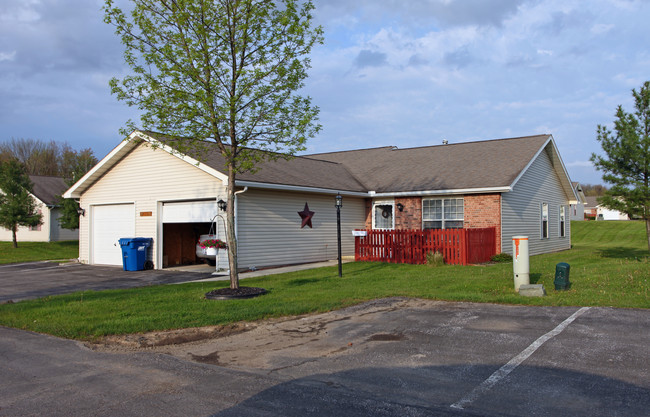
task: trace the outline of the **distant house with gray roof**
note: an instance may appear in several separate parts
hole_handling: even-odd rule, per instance
[[[262,162],[255,173],[237,174],[235,214],[239,265],[243,268],[261,267],[335,259],[337,255],[335,195],[343,195],[342,221],[344,256],[354,254],[353,229],[497,228],[497,251],[512,252],[512,235],[528,235],[531,255],[570,248],[569,206],[578,200],[551,134],[524,137],[402,149],[385,147],[299,156],[288,160],[281,158]],[[136,131],[120,144],[64,194],[65,198],[78,198],[86,214],[80,220],[80,259],[86,263],[121,265],[121,254],[116,244],[119,238],[137,236],[153,238],[150,256],[156,268],[196,262],[194,247],[199,235],[213,229],[225,239],[224,213],[218,209],[217,201],[226,199],[227,178],[224,160],[214,145],[207,145],[201,152],[180,154],[175,139],[157,133]],[[302,227],[299,213],[306,206],[313,212],[312,227]]]
[[[34,227],[19,227],[17,231],[17,241],[54,241],[77,240],[79,235],[79,231],[66,229],[61,228],[58,220],[61,215],[61,210],[59,197],[69,188],[62,177],[29,175],[29,178],[33,185],[31,193],[37,205],[37,209],[42,215],[42,224]],[[10,230],[0,226],[0,241],[12,241],[12,234]]]

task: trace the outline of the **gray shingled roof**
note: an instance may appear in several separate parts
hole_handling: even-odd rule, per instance
[[[46,176],[28,175],[33,185],[31,193],[44,203],[48,205],[58,205],[59,203],[58,199],[60,195],[68,189],[68,185],[66,184],[64,179],[60,177]]]
[[[343,191],[366,192],[367,188],[349,172],[344,165],[339,163],[298,156],[287,160],[283,158],[272,160],[264,160],[257,165],[258,170],[254,173],[248,172],[237,174],[237,180],[302,187],[320,188]],[[205,150],[186,152],[189,156],[223,173],[228,173],[224,158],[214,144],[210,144]],[[176,149],[174,138],[152,132],[143,132],[169,146]]]
[[[546,142],[551,138],[549,134],[524,137],[402,149],[387,147],[307,155],[293,158],[289,160],[282,159],[261,162],[258,172],[238,174],[238,180],[272,184],[321,188],[345,191],[374,191],[379,193],[474,189],[510,186]],[[224,159],[212,144],[207,151],[201,152],[201,157],[197,158],[198,152],[188,152],[190,156],[221,172],[226,172]],[[174,139],[154,132],[142,132],[174,148]]]
[[[310,155],[311,158],[323,159],[344,164],[358,178],[362,178],[368,189],[378,192],[398,192],[444,190],[502,187],[510,186],[545,143],[549,140],[550,134],[525,137],[403,149],[390,147]]]

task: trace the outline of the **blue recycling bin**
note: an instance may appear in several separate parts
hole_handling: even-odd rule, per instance
[[[121,247],[123,263],[123,270],[128,271],[137,271],[144,270],[147,256],[147,250],[150,245],[151,247],[152,239],[150,238],[143,238],[138,237],[134,238],[122,238],[118,240]]]

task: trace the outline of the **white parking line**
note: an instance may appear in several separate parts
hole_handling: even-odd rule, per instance
[[[469,404],[476,400],[479,396],[487,391],[504,378],[546,342],[559,334],[578,317],[591,308],[587,307],[582,307],[552,330],[539,338],[507,363],[495,372],[467,395],[455,403],[450,406],[451,408],[462,409]]]

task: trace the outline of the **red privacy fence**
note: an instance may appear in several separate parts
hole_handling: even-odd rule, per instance
[[[369,230],[355,232],[355,261],[374,261],[394,263],[424,264],[428,253],[438,251],[443,254],[445,263],[464,265],[489,261],[491,256],[496,254],[496,228],[484,228],[480,229],[452,229],[440,230],[436,229],[420,230],[393,230],[389,231]]]

